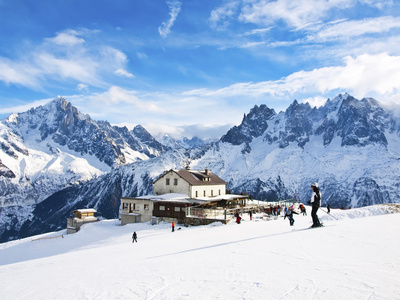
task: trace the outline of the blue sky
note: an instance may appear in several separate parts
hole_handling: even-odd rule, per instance
[[[132,126],[139,123],[152,133],[165,132],[178,136],[221,137],[231,126],[240,124],[243,117],[254,105],[264,104],[278,112],[287,108],[295,99],[318,106],[340,93],[346,92],[358,98],[373,97],[387,105],[400,104],[400,2],[392,0],[274,0],[241,0],[233,1],[211,0],[186,0],[176,1],[154,0],[63,0],[0,0],[0,117],[5,117],[14,112],[22,112],[45,103],[59,95],[64,97],[82,112],[89,114],[96,120],[106,120],[113,124]]]

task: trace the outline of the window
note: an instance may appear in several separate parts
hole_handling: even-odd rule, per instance
[[[176,212],[180,212],[181,211],[180,207],[175,207],[174,210]]]
[[[198,195],[198,191],[195,191],[195,196],[197,199]]]
[[[149,204],[144,204],[144,210],[149,210]]]
[[[178,185],[178,179],[176,177],[174,180],[174,185]]]
[[[165,206],[159,206],[159,210],[161,211],[165,211]]]
[[[170,179],[168,178],[166,178],[166,185],[170,185]]]
[[[206,191],[204,189],[203,194],[204,198],[206,195]]]
[[[213,190],[211,190],[211,196],[213,196]]]
[[[221,190],[219,190],[218,194],[221,195]]]
[[[133,203],[133,210],[138,210],[139,209],[139,205],[135,203]]]
[[[123,209],[126,210],[128,209],[129,205],[129,204],[124,202],[123,205]]]

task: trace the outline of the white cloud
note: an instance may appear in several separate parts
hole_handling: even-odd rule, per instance
[[[88,89],[88,85],[81,83],[77,85],[78,90],[85,91],[89,90]]]
[[[161,26],[159,26],[158,30],[160,35],[164,38],[165,38],[169,35],[171,28],[180,12],[181,8],[181,2],[177,1],[167,1],[167,2],[170,12],[169,11],[170,18],[167,22],[163,22]]]
[[[142,125],[153,135],[163,134],[167,134],[176,139],[179,139],[185,137],[191,138],[195,136],[199,138],[219,138],[223,135],[226,134],[229,129],[236,124],[227,124],[223,125],[213,124],[198,124],[178,126],[173,126],[166,124],[161,124],[149,122]],[[128,128],[132,127],[132,125],[129,126]]]
[[[19,113],[25,112],[31,109],[31,108],[35,108],[44,105],[54,99],[52,98],[50,99],[46,99],[36,100],[32,102],[26,103],[28,104],[24,104],[8,107],[0,107],[0,114],[4,114]]]
[[[142,52],[136,52],[137,57],[142,60],[147,59],[147,57],[148,57],[146,53]]]
[[[285,22],[288,26],[299,30],[309,27],[314,27],[322,21],[331,18],[330,12],[332,9],[339,10],[343,10],[354,7],[358,4],[372,7],[378,9],[383,9],[394,4],[392,0],[357,0],[295,0],[277,0],[273,1],[269,0],[243,0],[241,1],[234,1],[217,8],[212,11],[210,19],[212,26],[216,27],[218,26],[225,27],[231,23],[233,18],[238,17],[238,20],[247,23],[252,23],[261,26],[269,25],[281,20]]]
[[[348,91],[358,97],[372,96],[377,95],[377,98],[383,100],[391,98],[395,95],[399,96],[400,90],[400,56],[391,56],[385,53],[377,55],[370,55],[366,54],[358,56],[354,58],[350,57],[345,58],[344,66],[326,67],[309,71],[299,71],[279,80],[273,81],[239,83],[220,89],[215,90],[207,89],[194,90],[185,92],[186,96],[209,97],[220,97],[224,98],[235,97],[249,97],[258,98],[267,96],[271,96],[277,99],[287,99],[295,96],[314,94],[325,95],[333,91],[342,90]]]
[[[261,34],[263,34],[267,32],[271,31],[272,27],[266,27],[268,28],[264,28],[254,29],[244,33],[245,36]]]
[[[74,30],[66,30],[66,31],[59,33],[53,38],[47,38],[46,40],[58,45],[71,46],[84,43],[84,39],[77,37],[80,33]]]
[[[328,24],[321,29],[315,36],[309,37],[310,40],[314,40],[320,42],[324,42],[341,38],[349,38],[361,36],[367,34],[371,34],[382,33],[387,32],[393,29],[400,28],[400,17],[385,16],[385,17],[362,19],[364,20],[355,20],[338,22],[333,24]]]
[[[209,19],[212,28],[222,30],[226,29],[229,24],[230,24],[230,20],[236,15],[239,7],[239,1],[231,1],[222,6],[215,9],[211,12]]]
[[[136,77],[132,74],[123,69],[117,69],[115,72],[116,75],[130,78],[133,78]]]
[[[280,0],[274,1],[258,0],[256,1],[248,1],[243,7],[239,19],[242,21],[262,25],[266,25],[271,24],[279,20],[283,20],[290,26],[299,29],[303,28],[311,23],[318,22],[321,18],[325,17],[330,9],[335,8],[344,9],[352,6],[356,3],[355,1],[341,0],[330,1],[326,0],[299,0],[295,1],[291,0]]]
[[[322,106],[326,103],[327,99],[326,97],[316,96],[317,97],[312,97],[304,99],[300,102],[305,103],[309,103],[311,107],[318,107]]]
[[[22,61],[14,62],[8,59],[0,58],[0,80],[8,84],[15,84],[25,86],[31,88],[37,88],[39,84],[41,71],[40,68],[33,65],[29,62]]]
[[[142,100],[137,96],[137,92],[124,89],[120,87],[116,86],[112,86],[106,91],[104,93],[92,95],[88,98],[97,105],[100,104],[108,106],[112,106],[125,104],[129,104],[143,112],[163,112],[164,110],[163,108],[159,107],[156,103]],[[121,110],[121,107],[117,108]]]
[[[97,72],[96,71],[99,67],[98,63],[92,59],[88,60],[83,57],[73,57],[65,58],[57,57],[53,54],[44,52],[37,55],[36,60],[37,65],[41,67],[42,74],[51,75],[53,74],[59,77],[59,79],[64,79],[68,78],[95,85],[100,85],[99,80],[96,76]]]
[[[77,37],[78,34],[85,34],[85,29],[78,33],[73,30],[67,30],[58,34],[53,38],[44,39],[42,43],[36,45],[32,45],[22,54],[12,59],[8,59],[0,57],[0,80],[8,84],[15,84],[27,87],[36,90],[41,90],[50,81],[57,82],[64,84],[66,80],[77,81],[82,84],[100,87],[107,87],[108,85],[103,78],[105,78],[111,74],[115,74],[131,78],[134,76],[125,69],[128,61],[126,55],[122,52],[112,47],[86,41]],[[96,33],[96,31],[90,31],[90,33]]]

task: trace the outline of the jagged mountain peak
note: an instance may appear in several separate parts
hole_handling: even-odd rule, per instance
[[[342,140],[341,145],[346,146],[352,145],[363,146],[373,143],[387,145],[384,131],[388,126],[389,116],[374,98],[366,98],[359,100],[346,93],[337,96],[333,99],[327,99],[325,105],[313,108],[307,103],[300,103],[295,99],[283,114],[278,114],[264,105],[256,106],[250,110],[249,114],[245,114],[241,124],[232,128],[228,133],[221,138],[221,142],[226,142],[236,145],[244,144],[246,154],[251,150],[251,140],[263,136],[264,141],[270,144],[277,143],[281,149],[293,143],[300,147],[304,147],[314,135],[323,135],[323,145],[328,146],[336,136]]]
[[[256,105],[251,109],[248,115],[244,115],[244,119],[253,119],[261,117],[268,117],[268,116],[276,114],[274,110],[269,108],[267,105],[263,104],[259,105],[261,106]]]
[[[312,109],[309,103],[298,103],[297,99],[296,101],[295,99],[292,104],[286,109],[285,113],[287,116],[294,115],[304,115],[306,114]]]
[[[228,131],[226,135],[221,138],[221,141],[235,145],[239,145],[243,143],[249,143],[253,138],[261,136],[265,131],[268,127],[268,121],[277,113],[272,109],[268,108],[265,104],[259,106],[255,105],[246,116],[246,113],[243,118],[242,122],[239,126],[235,126]]]

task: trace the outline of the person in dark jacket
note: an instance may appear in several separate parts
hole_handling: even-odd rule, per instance
[[[308,202],[311,206],[312,204],[312,210],[311,214],[313,222],[313,225],[310,227],[318,227],[322,226],[317,215],[317,212],[321,204],[321,193],[317,183],[313,183],[311,186],[311,187],[313,191],[311,198],[312,199]]]
[[[132,236],[132,243],[137,242],[137,234],[135,231]]]
[[[293,217],[293,214],[297,214],[299,213],[295,212],[293,206],[292,206],[288,208],[287,208],[284,218],[284,220],[287,216],[288,217],[290,224],[290,226],[294,226],[293,225],[295,221]]]

